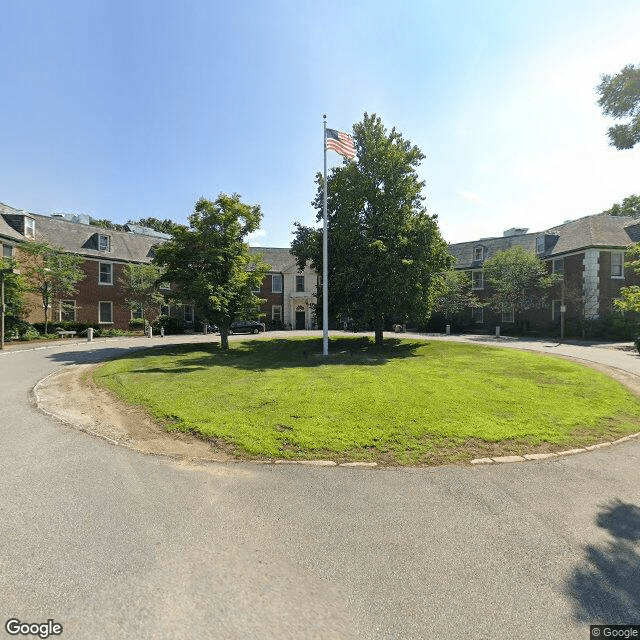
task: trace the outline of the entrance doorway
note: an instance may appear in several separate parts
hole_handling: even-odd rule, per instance
[[[296,317],[295,326],[296,330],[302,330],[306,329],[305,324],[306,315],[304,310],[296,310],[295,319]]]

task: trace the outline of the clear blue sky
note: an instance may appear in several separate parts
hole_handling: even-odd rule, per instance
[[[149,216],[185,221],[200,195],[213,199],[221,192],[238,192],[246,202],[263,207],[263,229],[254,244],[288,246],[294,221],[313,224],[314,174],[322,168],[322,113],[328,113],[328,126],[348,131],[366,112],[379,114],[387,128],[394,126],[427,154],[420,168],[429,210],[437,214],[444,238],[451,243],[499,234],[513,225],[538,230],[602,210],[640,190],[640,149],[620,152],[609,146],[605,131],[612,123],[597,108],[595,89],[601,73],[615,73],[628,63],[640,63],[639,0],[491,0],[479,1],[283,0],[227,2],[212,0],[4,1],[0,15],[0,202],[37,213],[74,212],[119,222]],[[330,165],[341,159],[330,152]]]

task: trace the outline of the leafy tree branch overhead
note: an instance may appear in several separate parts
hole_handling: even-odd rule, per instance
[[[617,74],[613,75],[605,74],[601,76],[601,81],[596,90],[600,96],[598,103],[604,114],[618,120],[626,119],[627,123],[614,125],[608,129],[610,144],[621,150],[633,148],[640,140],[640,65],[636,66],[631,64],[626,66]]]

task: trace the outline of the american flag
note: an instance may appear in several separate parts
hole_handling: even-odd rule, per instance
[[[352,137],[347,134],[346,133],[331,129],[326,129],[326,149],[335,151],[341,155],[351,160],[355,157],[355,150]]]

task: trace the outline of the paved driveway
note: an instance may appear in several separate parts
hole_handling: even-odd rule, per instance
[[[506,465],[404,469],[319,468],[247,464],[181,464],[116,447],[47,418],[30,403],[29,392],[36,382],[60,365],[110,356],[150,344],[146,338],[87,344],[79,342],[0,354],[1,405],[0,434],[0,618],[42,623],[50,618],[64,626],[62,638],[371,639],[587,639],[589,622],[640,623],[640,443],[635,441],[562,459]],[[594,359],[639,374],[637,355],[604,349],[565,346],[574,356]]]

